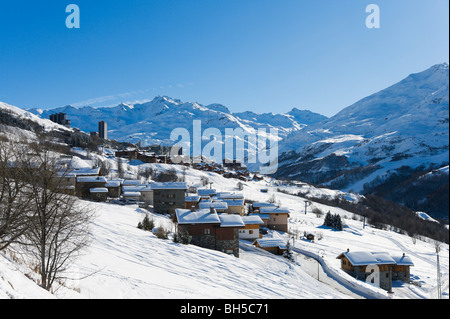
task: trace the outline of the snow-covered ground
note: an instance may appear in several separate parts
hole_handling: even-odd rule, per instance
[[[290,186],[280,185],[275,181],[244,182],[243,192],[247,200],[266,201],[274,197],[277,204],[290,209],[289,228],[301,236],[306,231],[316,234],[316,242],[309,242],[298,237],[290,240],[297,252],[303,252],[313,257],[322,256],[320,265],[313,259],[296,254],[297,262],[292,263],[282,257],[273,255],[253,247],[243,240],[240,246],[240,259],[217,251],[205,249],[192,245],[188,246],[157,238],[153,233],[142,231],[136,227],[148,211],[133,205],[124,206],[110,203],[88,203],[97,215],[91,226],[92,242],[70,269],[70,279],[52,294],[41,289],[23,274],[34,277],[32,271],[12,260],[7,253],[0,253],[0,298],[167,298],[182,299],[186,298],[205,299],[214,298],[291,299],[354,298],[367,297],[388,298],[385,291],[352,278],[340,270],[340,261],[336,258],[342,251],[385,251],[393,255],[405,254],[411,257],[415,265],[411,270],[412,280],[422,286],[394,283],[394,298],[436,298],[437,277],[435,248],[431,241],[414,240],[408,236],[393,232],[366,227],[350,213],[341,209],[312,202],[306,212],[303,198],[278,191],[278,189],[291,193],[312,193],[316,196],[342,196],[358,201],[357,195],[324,189],[317,189],[306,184]],[[199,171],[174,165],[158,164],[143,164],[135,161],[125,166],[130,178],[141,168],[150,167],[157,171],[176,168],[179,175],[183,174],[189,186],[200,186],[202,177],[207,177],[217,191],[237,191],[237,180],[224,178],[214,173]],[[323,218],[312,213],[313,207],[341,215],[346,226],[340,233],[323,227]],[[449,245],[442,245],[440,255],[443,297],[448,299],[449,257]],[[149,212],[156,225],[172,231],[174,226],[169,218]],[[287,234],[271,231],[267,236],[289,239]],[[91,162],[77,159],[77,166],[90,166]],[[111,165],[114,171],[115,159],[110,157]],[[260,189],[268,189],[266,194]]]

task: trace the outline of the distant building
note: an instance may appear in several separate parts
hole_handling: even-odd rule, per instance
[[[49,117],[49,119],[53,122],[64,126],[70,128],[71,124],[71,120],[67,120],[67,114],[65,113],[57,113],[55,114],[51,114]]]
[[[103,121],[102,121],[100,122],[99,123],[99,136],[103,139],[107,139],[107,123]]]
[[[164,213],[168,213],[170,214],[175,213],[175,209],[185,207],[185,196],[187,189],[186,183],[182,182],[175,182],[159,183],[153,182],[151,185],[151,190],[153,190],[153,200],[154,212],[162,214]]]

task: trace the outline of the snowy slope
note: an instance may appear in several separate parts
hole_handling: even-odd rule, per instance
[[[41,126],[46,130],[68,130],[68,128],[53,122],[48,119],[39,117],[31,112],[26,111],[20,108],[4,103],[0,101],[0,112],[7,112],[19,118],[28,119],[36,123]]]
[[[341,173],[347,169],[354,169],[360,167],[372,166],[376,169],[362,179],[349,181],[342,189],[347,190],[362,191],[364,184],[387,174],[404,165],[414,168],[421,166],[427,167],[434,164],[437,168],[448,165],[449,157],[448,149],[449,135],[449,75],[448,64],[444,62],[420,73],[411,75],[394,85],[353,104],[327,120],[309,126],[303,130],[294,132],[285,139],[281,145],[281,151],[295,151],[281,161],[280,175],[306,179],[307,174],[326,173],[327,165],[319,165],[321,161],[325,164],[330,155],[341,157],[342,164],[335,169]],[[321,183],[326,185],[334,181],[326,175]],[[341,174],[331,174],[334,179]],[[299,165],[308,163],[312,165]]]
[[[134,205],[124,206],[108,203],[86,202],[97,215],[91,226],[92,239],[89,246],[70,268],[70,279],[52,296],[38,287],[21,273],[30,273],[22,265],[18,265],[4,255],[0,253],[0,298],[135,298],[216,299],[227,298],[285,299],[360,298],[360,294],[366,296],[388,297],[384,291],[352,278],[341,271],[336,256],[348,248],[354,251],[388,251],[393,254],[405,253],[412,258],[415,265],[411,271],[414,280],[421,283],[422,287],[396,284],[394,298],[435,298],[436,277],[434,248],[432,242],[419,240],[414,244],[409,236],[368,227],[363,229],[361,221],[352,219],[353,215],[343,210],[313,202],[305,215],[303,198],[287,194],[305,191],[316,196],[342,197],[357,200],[359,196],[321,188],[317,189],[307,184],[291,185],[281,185],[275,180],[268,179],[258,182],[245,182],[243,192],[246,199],[257,201],[268,201],[274,194],[278,203],[292,211],[289,221],[290,229],[301,235],[306,231],[320,235],[321,239],[313,243],[297,238],[290,242],[299,250],[315,256],[323,250],[323,263],[326,267],[326,272],[321,271],[317,281],[317,263],[312,259],[306,259],[298,254],[296,264],[252,247],[243,240],[239,259],[219,252],[190,245],[175,244],[170,240],[157,239],[154,234],[137,229],[137,224],[145,217],[146,211]],[[202,177],[207,177],[218,191],[237,191],[237,182],[211,172],[203,172],[188,168],[185,173],[187,185],[200,186]],[[323,217],[318,217],[310,211],[313,207],[341,215],[347,227],[340,233],[323,227]],[[136,160],[124,165],[129,177],[135,177],[140,168],[149,167],[161,171],[174,168],[180,175],[185,171],[182,166],[163,164],[141,164]],[[441,253],[441,268],[443,275],[444,296],[448,297],[448,245],[443,245]],[[156,225],[173,231],[173,224],[168,217],[149,212]],[[78,167],[91,166],[93,162],[79,158],[75,161]],[[271,231],[267,236],[288,239],[286,234]],[[339,284],[336,279],[346,282],[351,291]],[[115,158],[100,158],[110,161],[114,171]],[[268,193],[262,193],[261,188],[268,189]],[[279,188],[288,193],[279,193]],[[83,150],[74,150],[81,154]]]

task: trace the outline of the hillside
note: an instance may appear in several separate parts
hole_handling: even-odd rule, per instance
[[[431,188],[421,187],[427,193],[408,192],[406,187],[419,184],[424,180],[419,177],[439,168],[447,166],[449,161],[448,135],[449,129],[449,76],[448,63],[443,63],[417,74],[413,74],[388,88],[359,101],[330,118],[289,135],[281,144],[280,167],[275,176],[306,181],[345,191],[349,190],[365,194],[374,193],[407,205],[414,209],[427,210],[432,216],[448,218],[448,197],[442,199],[438,208],[425,205],[433,198],[438,198],[437,194],[448,188],[448,176]],[[382,187],[401,194],[402,200],[387,196]]]
[[[276,185],[274,180],[245,183],[243,191],[247,199],[257,201],[268,201],[273,194],[277,200],[292,211],[288,226],[296,234],[301,235],[305,232],[312,232],[321,238],[312,243],[298,237],[291,243],[299,250],[314,255],[322,250],[324,255],[323,262],[328,269],[327,273],[321,272],[317,281],[317,263],[298,254],[296,263],[290,263],[285,259],[251,247],[248,242],[241,241],[240,259],[222,253],[189,245],[174,244],[171,240],[158,239],[154,234],[137,229],[137,225],[145,215],[146,211],[134,205],[123,206],[115,204],[87,202],[96,213],[96,217],[91,226],[92,237],[90,245],[72,267],[70,279],[52,296],[36,287],[34,282],[18,274],[23,271],[30,279],[34,276],[32,271],[0,254],[0,296],[7,298],[42,298],[46,297],[69,298],[171,298],[229,299],[270,299],[275,298],[288,299],[382,298],[387,296],[385,292],[354,279],[342,272],[336,256],[347,249],[354,251],[388,251],[393,254],[405,253],[413,259],[412,278],[422,287],[410,285],[398,285],[394,287],[394,298],[435,298],[436,274],[433,242],[425,239],[414,242],[410,237],[396,232],[376,229],[372,227],[363,228],[362,222],[351,213],[341,209],[313,202],[305,215],[303,199],[286,193],[308,189],[317,196],[346,196],[350,199],[352,195],[324,189],[319,189],[306,185],[280,186],[285,192],[279,193],[280,185]],[[237,191],[235,183],[216,174],[189,169],[185,173],[187,184],[200,186],[202,177],[207,177],[218,191]],[[317,217],[311,208],[315,208],[341,215],[346,225],[344,231],[337,232],[322,226],[323,216]],[[130,177],[144,166],[160,171],[175,168],[180,175],[184,167],[162,164],[141,164],[133,162],[126,166]],[[444,245],[441,254],[441,270],[444,276],[444,292],[448,299],[448,245]],[[162,226],[169,230],[174,229],[171,220],[166,216],[149,213],[157,226]],[[337,277],[342,279],[350,285],[356,285],[352,292],[334,281]],[[288,239],[288,234],[271,232],[265,236]],[[89,161],[78,159],[79,167],[92,165]],[[267,188],[269,193],[261,193],[260,188]]]

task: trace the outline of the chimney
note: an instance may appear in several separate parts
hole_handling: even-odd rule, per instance
[[[347,248],[347,252],[350,252],[350,249]]]
[[[190,208],[191,212],[195,212],[196,211],[195,206],[191,206],[191,210]]]
[[[213,206],[210,206],[210,213],[213,214],[215,213],[215,210]]]

